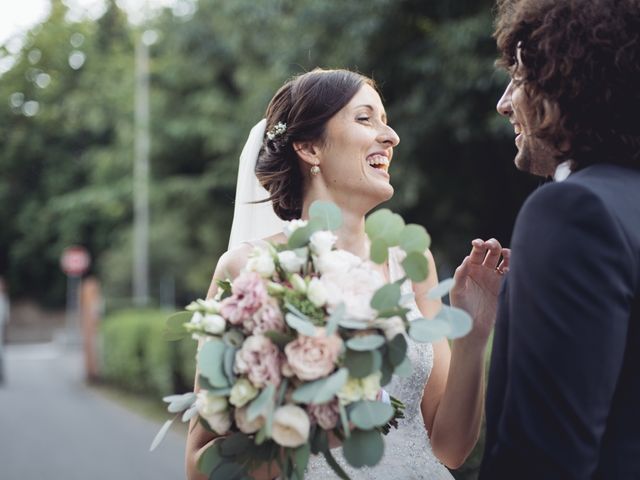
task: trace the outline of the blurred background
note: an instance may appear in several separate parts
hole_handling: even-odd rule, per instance
[[[251,126],[261,118],[273,93],[291,76],[317,67],[354,69],[374,78],[381,87],[390,123],[402,138],[391,169],[395,195],[385,206],[426,227],[432,237],[432,247],[441,279],[450,276],[475,237],[495,237],[508,246],[513,222],[524,199],[539,181],[515,170],[512,126],[494,111],[507,75],[494,69],[496,47],[491,37],[494,3],[490,0],[212,0],[23,0],[17,5],[4,5],[0,25],[0,272],[10,310],[4,320],[4,383],[0,393],[26,410],[24,398],[33,383],[45,388],[41,375],[52,381],[54,358],[70,376],[65,380],[89,389],[92,401],[99,397],[103,408],[118,404],[116,416],[142,410],[151,431],[161,419],[157,400],[165,393],[189,390],[193,373],[193,346],[162,340],[163,322],[172,311],[205,294],[218,257],[226,248],[232,215],[238,156]],[[158,472],[180,479],[184,431],[178,431],[172,453],[146,456],[147,442],[139,450],[144,460],[137,475],[108,478],[161,478]],[[0,447],[0,478],[40,478],[5,447]],[[457,479],[476,478],[478,451],[456,474]],[[19,425],[37,437],[40,427],[29,421],[30,409]],[[12,427],[4,413],[0,418],[0,437]],[[54,478],[87,478],[76,469]],[[159,459],[178,464],[174,474]],[[93,432],[87,424],[76,435]],[[24,446],[11,440],[15,453]],[[25,390],[10,392],[18,384]]]

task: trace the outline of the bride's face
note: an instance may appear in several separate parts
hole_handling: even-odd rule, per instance
[[[327,123],[325,140],[319,148],[319,161],[323,179],[328,189],[335,194],[336,200],[346,193],[350,203],[359,202],[363,208],[367,210],[388,199],[393,195],[393,188],[390,183],[389,167],[393,156],[393,148],[398,144],[400,139],[396,133],[387,123],[386,113],[379,95],[371,86],[365,84],[348,103],[335,115]]]

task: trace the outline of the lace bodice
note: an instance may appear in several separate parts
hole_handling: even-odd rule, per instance
[[[405,418],[399,421],[399,428],[391,430],[385,438],[385,453],[379,464],[372,468],[356,469],[351,468],[343,457],[341,447],[331,451],[352,479],[441,480],[453,480],[451,474],[433,455],[420,408],[424,388],[433,366],[433,349],[431,344],[419,344],[408,339],[408,355],[413,366],[411,376],[404,378],[395,377],[385,388],[389,393],[403,401],[406,405]],[[337,477],[327,464],[323,456],[313,456],[310,461],[305,478],[311,480],[325,480]],[[391,282],[403,277],[400,257],[401,251],[391,248],[389,256],[389,272]],[[411,309],[408,316],[411,321],[422,316],[418,310],[415,300],[411,300],[406,306]],[[412,294],[411,284],[408,280],[402,287],[402,294],[408,296]]]

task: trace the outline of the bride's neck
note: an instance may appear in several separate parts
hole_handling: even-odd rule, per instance
[[[342,202],[329,196],[314,196],[306,197],[303,205],[302,218],[307,219],[310,206],[314,201],[319,200],[334,202],[340,209],[342,213],[342,225],[340,229],[335,232],[337,236],[336,247],[350,252],[362,258],[368,258],[369,254],[369,241],[365,231],[365,218],[366,210],[354,208],[350,206],[345,205],[346,202]]]

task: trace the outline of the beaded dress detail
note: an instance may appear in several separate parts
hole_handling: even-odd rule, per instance
[[[453,476],[434,456],[424,424],[420,406],[424,388],[433,366],[433,349],[431,343],[423,344],[408,339],[408,348],[407,352],[412,364],[412,372],[409,377],[402,378],[395,376],[391,382],[384,387],[387,392],[403,401],[406,406],[404,419],[399,420],[399,429],[393,429],[384,437],[385,449],[383,457],[377,465],[371,468],[355,469],[349,466],[342,454],[342,448],[333,449],[332,454],[353,480],[372,480],[383,479],[406,480],[452,480]],[[315,455],[310,459],[305,478],[309,480],[325,480],[337,477],[322,455]],[[393,248],[389,250],[389,273],[391,281],[395,281],[404,275],[401,265],[401,250]],[[405,305],[412,310],[407,314],[410,321],[422,316],[415,302],[412,300]],[[412,295],[411,283],[407,281],[402,286],[402,294]]]

